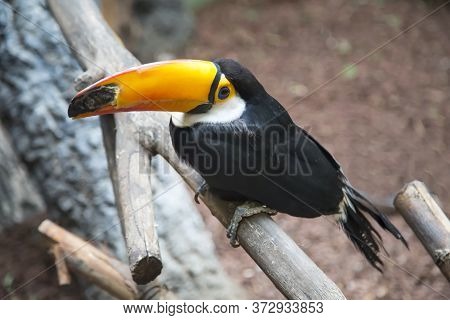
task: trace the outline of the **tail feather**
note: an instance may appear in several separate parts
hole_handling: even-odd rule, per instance
[[[370,214],[370,215],[383,229],[388,231],[397,239],[401,240],[404,245],[409,248],[408,244],[400,232],[390,221],[385,215],[381,212],[370,202],[367,199],[354,189],[352,187],[352,191],[357,195],[353,199],[362,210]]]
[[[364,255],[371,264],[374,267],[381,272],[383,264],[379,256],[380,249],[386,251],[382,243],[382,239],[380,235],[365,216],[364,212],[368,214],[385,230],[389,232],[396,238],[402,241],[407,248],[408,244],[399,231],[389,220],[385,215],[381,212],[365,197],[351,186],[345,178],[343,180],[344,184],[343,189],[344,197],[340,207],[340,217],[339,222],[349,238],[353,243]]]

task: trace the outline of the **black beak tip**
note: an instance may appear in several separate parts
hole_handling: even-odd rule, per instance
[[[68,116],[72,118],[88,113],[94,112],[100,109],[105,106],[113,104],[117,96],[119,91],[119,87],[115,84],[110,84],[102,86],[95,87],[74,97],[69,105],[68,112]]]
[[[75,97],[70,103],[68,109],[68,116],[69,118],[73,118],[80,114],[79,109],[77,111],[77,105],[78,104],[74,103]]]

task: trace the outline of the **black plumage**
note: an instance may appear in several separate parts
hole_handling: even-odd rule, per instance
[[[296,125],[279,102],[269,95],[251,72],[233,60],[220,59],[215,61],[220,70],[233,85],[240,96],[245,102],[245,110],[239,119],[228,123],[197,123],[190,127],[176,127],[171,121],[170,128],[173,145],[180,158],[187,162],[204,177],[210,188],[227,200],[254,200],[280,212],[299,217],[312,218],[322,215],[338,214],[341,225],[356,247],[360,249],[373,266],[378,267],[382,263],[378,256],[381,246],[381,238],[362,212],[367,212],[382,227],[399,239],[405,241],[394,225],[365,198],[351,186],[333,156],[303,129]]]

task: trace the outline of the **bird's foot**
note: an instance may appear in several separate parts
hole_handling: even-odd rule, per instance
[[[197,190],[194,196],[194,199],[197,204],[200,204],[199,197],[199,196],[204,194],[208,189],[209,187],[205,180]]]
[[[238,206],[235,211],[230,223],[227,229],[227,236],[230,240],[230,245],[233,247],[239,247],[239,243],[237,239],[237,232],[239,225],[243,218],[247,218],[260,213],[265,213],[270,215],[274,215],[278,212],[258,202],[252,201],[246,201],[246,202]]]

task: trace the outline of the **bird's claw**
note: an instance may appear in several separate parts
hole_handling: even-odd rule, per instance
[[[208,189],[208,184],[204,181],[197,190],[194,196],[194,201],[198,204],[200,204],[199,197],[201,195],[205,193]]]
[[[240,223],[230,223],[229,227],[227,229],[227,238],[231,239],[230,240],[230,245],[234,248],[236,248],[240,246],[239,242],[237,240],[237,231],[239,224]]]
[[[230,245],[235,248],[240,246],[239,242],[237,239],[237,232],[239,225],[243,218],[247,218],[260,213],[265,213],[270,215],[274,215],[278,212],[270,208],[257,202],[248,201],[238,206],[236,209],[229,225],[227,229],[227,236],[230,240]]]

